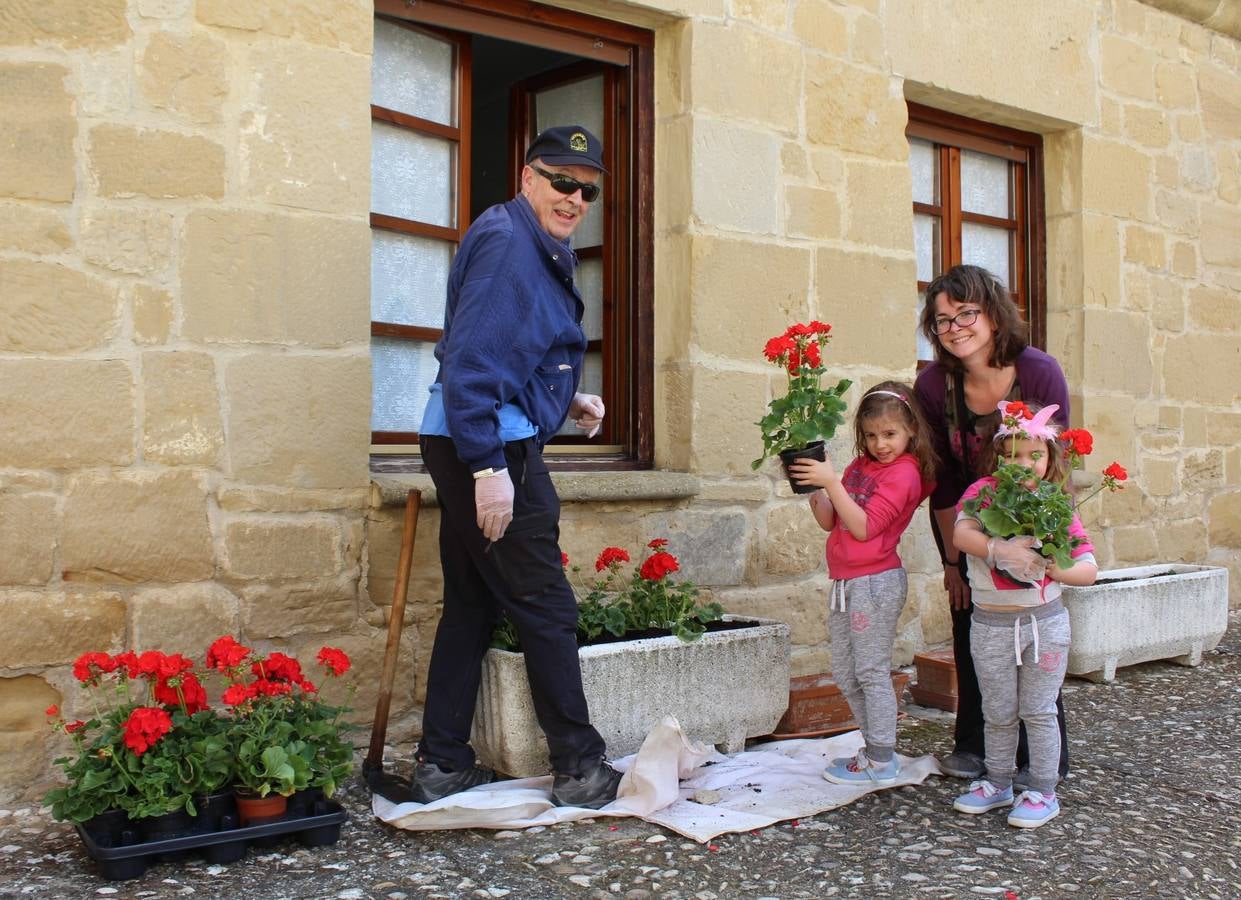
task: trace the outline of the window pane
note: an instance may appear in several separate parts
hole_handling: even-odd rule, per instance
[[[452,246],[447,242],[376,229],[372,229],[371,318],[375,321],[437,328],[442,327],[446,295],[447,278],[452,256]]]
[[[917,264],[917,280],[922,281],[931,281],[939,272],[941,256],[940,237],[940,218],[933,216],[914,214],[915,251]]]
[[[927,142],[919,140],[910,140],[910,162],[913,198],[914,202],[939,205],[938,189],[939,183],[939,155],[934,146]]]
[[[962,224],[962,262],[981,266],[992,272],[1011,290],[1010,251],[1013,233],[1006,229],[966,222]]]
[[[455,125],[453,97],[454,79],[453,46],[443,41],[376,18],[375,23],[372,75],[372,102],[376,105],[447,125]]]
[[[575,277],[575,282],[582,296],[585,307],[582,325],[588,340],[597,340],[603,338],[603,288],[602,279],[603,265],[601,259],[589,259],[581,262]]]
[[[582,379],[577,391],[603,396],[602,364],[602,354],[598,352],[587,352],[584,357]],[[584,436],[585,432],[579,430],[573,420],[568,418],[558,434],[569,436]],[[610,409],[606,415],[612,415]]]
[[[581,124],[602,140],[604,132],[603,97],[604,80],[601,74],[583,80],[543,90],[535,95],[535,125],[537,132],[556,125]],[[587,215],[572,236],[571,244],[574,248],[597,246],[603,243],[602,198],[594,203],[595,211]],[[603,176],[603,187],[607,190],[607,177]]]
[[[1004,218],[1011,217],[1009,162],[1004,159],[963,149],[961,156],[961,206],[963,211],[974,212]]]
[[[934,346],[932,342],[926,338],[918,324],[915,324],[916,344],[917,360],[934,360]],[[914,307],[918,312],[918,319],[920,319],[924,298],[921,294],[916,294]]]
[[[418,431],[428,394],[427,389],[434,381],[438,368],[433,352],[434,344],[427,342],[414,342],[372,336],[371,347],[373,385],[372,431]]]
[[[372,121],[372,187],[371,208],[373,212],[447,227],[456,227],[454,205],[454,143],[377,121]]]

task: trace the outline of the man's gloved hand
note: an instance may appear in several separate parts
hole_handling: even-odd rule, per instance
[[[514,488],[507,469],[500,469],[491,475],[476,479],[474,483],[477,523],[486,538],[493,542],[501,539],[512,520],[513,513]]]
[[[1040,543],[1037,538],[1030,536],[1019,536],[1011,539],[993,538],[988,542],[988,564],[992,567],[1005,570],[1014,578],[1020,581],[1037,583],[1042,580],[1051,562],[1032,548]]]
[[[575,420],[579,430],[586,431],[588,438],[593,438],[600,428],[605,415],[605,406],[600,396],[578,392],[574,396],[569,409],[568,417]]]

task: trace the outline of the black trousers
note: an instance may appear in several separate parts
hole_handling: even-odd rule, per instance
[[[984,723],[981,702],[981,694],[975,670],[970,641],[970,633],[973,607],[962,610],[952,609],[953,647],[957,681],[957,707],[954,736],[955,750],[972,754],[985,760]],[[1062,778],[1069,772],[1069,759],[1066,722],[1062,694],[1057,694],[1057,718],[1060,734],[1060,753],[1059,770]],[[1016,765],[1018,769],[1028,766],[1028,747],[1025,727],[1023,722],[1020,726]],[[967,580],[965,569],[965,554],[960,555],[961,576]]]
[[[435,484],[441,512],[439,541],[444,583],[443,606],[430,661],[419,757],[451,770],[467,769],[476,762],[469,738],[481,676],[481,663],[502,610],[513,622],[521,642],[536,715],[548,743],[553,772],[578,775],[605,755],[605,743],[591,724],[582,687],[576,640],[577,602],[562,570],[559,537],[560,502],[534,439],[507,443],[505,450],[508,471],[514,485],[514,519],[502,540],[490,544],[476,524],[473,476],[448,437],[426,436],[421,441],[423,460]]]

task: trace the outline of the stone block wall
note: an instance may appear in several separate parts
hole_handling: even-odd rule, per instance
[[[81,650],[136,645],[192,650],[226,630],[262,646],[301,651],[331,640],[357,656],[362,719],[372,706],[400,538],[401,510],[368,494],[369,127],[370,2],[342,0],[270,4],[226,0],[50,0],[0,9],[0,303],[0,548],[0,609],[14,625],[0,636],[0,795],[47,775],[51,753],[41,709],[75,700],[66,664]],[[828,668],[822,534],[771,465],[753,474],[758,419],[783,380],[759,355],[765,338],[813,317],[833,323],[832,373],[855,380],[849,399],[883,378],[912,380],[917,305],[906,137],[906,100],[1045,135],[1049,348],[1063,363],[1075,395],[1075,420],[1096,432],[1096,468],[1118,458],[1134,475],[1126,491],[1095,500],[1084,516],[1105,566],[1177,560],[1241,570],[1241,44],[1219,17],[1182,18],[1179,0],[1060,0],[1028,5],[947,0],[567,0],[560,4],[655,31],[655,443],[658,472],[582,476],[566,494],[563,547],[587,571],[600,548],[668,537],[686,572],[729,609],[780,618],[793,624],[795,675]],[[392,731],[398,741],[417,731],[425,668],[438,614],[437,511],[429,504],[420,519]],[[938,561],[922,513],[901,544],[911,583],[895,658],[951,638]],[[842,432],[831,451],[843,463],[852,440]]]
[[[367,673],[378,670],[382,634],[362,620],[369,429],[369,76],[373,6],[364,0],[259,4],[221,0],[54,0],[3,5],[0,14],[0,432],[0,720],[0,796],[46,782],[56,749],[42,711],[53,702],[82,713],[68,664],[83,651],[161,648],[201,657],[212,637],[229,632],[261,648],[313,654],[324,642],[343,646]],[[357,704],[374,703],[374,684],[364,684]]]

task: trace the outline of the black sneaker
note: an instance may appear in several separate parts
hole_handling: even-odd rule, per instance
[[[560,806],[598,809],[615,800],[622,774],[611,767],[606,760],[599,760],[592,766],[588,766],[582,775],[577,776],[562,774],[555,775],[551,795],[553,805]]]
[[[414,776],[412,786],[412,797],[415,802],[429,803],[447,796],[461,792],[478,785],[490,783],[495,780],[495,773],[490,770],[476,766],[467,769],[456,771],[447,770],[432,762],[416,762],[414,769]]]
[[[962,751],[954,751],[952,754],[938,761],[939,767],[943,773],[952,777],[972,780],[981,778],[986,773],[984,761],[976,755]]]

